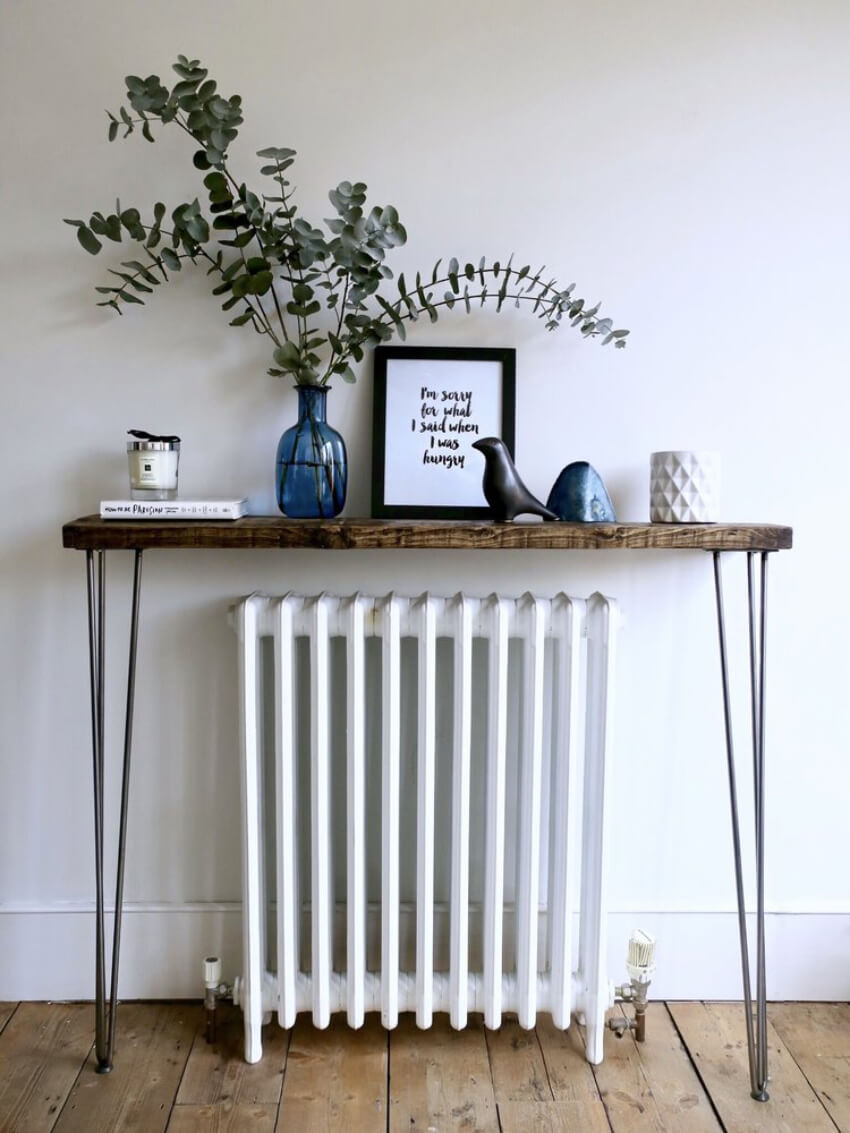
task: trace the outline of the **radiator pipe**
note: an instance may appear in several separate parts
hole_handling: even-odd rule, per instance
[[[218,956],[205,957],[204,964],[204,984],[205,1036],[207,1043],[215,1043],[217,1035],[218,1005],[222,1000],[233,999],[233,989],[225,983],[221,982],[221,962]]]

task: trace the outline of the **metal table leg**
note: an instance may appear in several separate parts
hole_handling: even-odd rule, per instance
[[[768,1100],[767,1031],[764,909],[764,812],[765,745],[764,741],[767,574],[768,552],[761,552],[760,576],[757,584],[755,568],[755,552],[747,552],[748,612],[751,717],[755,814],[754,818],[756,873],[756,1008],[754,1021],[738,808],[721,562],[721,552],[713,552],[714,570],[731,814],[749,1070],[752,1097],[761,1101]]]
[[[97,1073],[107,1073],[112,1069],[116,1018],[128,804],[129,792],[139,608],[141,583],[142,550],[134,551],[134,566],[123,753],[123,762],[112,952],[110,997],[107,1011],[105,980],[104,884],[103,855],[104,805],[104,699],[105,677],[105,600],[106,596],[105,551],[86,550],[93,768],[96,906],[95,1006]]]

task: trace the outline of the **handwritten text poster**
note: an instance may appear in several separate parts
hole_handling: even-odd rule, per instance
[[[484,457],[470,446],[480,438],[500,435],[502,416],[502,362],[485,360],[395,359],[391,363],[386,382],[385,484],[384,499],[386,505],[468,507],[487,507],[482,488]]]

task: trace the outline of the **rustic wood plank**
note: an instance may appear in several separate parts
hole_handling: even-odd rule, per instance
[[[639,1045],[630,1034],[607,1041],[604,1062],[593,1070],[612,1126],[616,1133],[677,1133],[685,1129],[690,1133],[722,1133],[722,1129],[664,1004],[654,1003],[649,1005],[647,1013],[647,1040]]]
[[[837,1126],[843,1131],[850,1133],[850,1004],[802,1003],[771,1004],[770,1017],[773,1026]]]
[[[52,1129],[91,1048],[94,1038],[94,1008],[88,1004],[21,1003],[0,1034],[0,1130],[13,1130],[17,1133],[44,1133]]]
[[[190,1050],[192,1037],[198,1024],[200,1010],[195,1004],[121,1004],[117,1022],[114,1069],[107,1075],[96,1074],[94,1054],[90,1056],[63,1109],[55,1128],[58,1133],[117,1133],[130,1130],[146,1133],[156,1133],[165,1129]]]
[[[294,1099],[281,1106],[276,1129],[277,1133],[346,1133],[386,1133],[386,1114],[377,1110],[374,1103],[351,1100],[340,1102],[332,1099],[316,1097],[310,1100]]]
[[[574,1022],[566,1032],[555,1028],[549,1016],[540,1016],[538,1020],[536,1030],[546,1066],[549,1082],[556,1101],[573,1103],[576,1114],[580,1114],[584,1123],[581,1128],[589,1133],[609,1133],[610,1127],[591,1066],[586,1060],[585,1045],[578,1025]],[[606,1058],[608,1047],[613,1038],[606,1035]]]
[[[580,1101],[564,1101],[528,1102],[500,1102],[498,1108],[502,1133],[587,1133],[598,1129],[610,1133],[611,1129],[607,1122],[601,1125],[598,1112]]]
[[[546,1066],[536,1032],[522,1029],[515,1018],[506,1018],[499,1029],[485,1031],[494,1091],[497,1103],[510,1102],[535,1102],[552,1101],[554,1096],[549,1083]]]
[[[178,1105],[174,1107],[167,1128],[167,1133],[273,1133],[278,1113],[277,1105],[249,1104],[236,1104],[229,1100],[212,1105]]]
[[[252,1065],[244,1061],[244,1030],[241,1011],[235,1008],[220,1008],[221,1016],[217,1029],[217,1042],[212,1044],[207,1043],[202,1025],[196,1032],[176,1100],[178,1105],[210,1106],[220,1102],[228,1102],[238,1106],[278,1105],[280,1099],[290,1032],[281,1029],[276,1022],[263,1030],[263,1056],[260,1062]]]
[[[281,1130],[341,1131],[356,1130],[365,1133],[384,1133],[387,1117],[387,1035],[377,1015],[369,1015],[361,1030],[350,1030],[343,1017],[335,1016],[327,1030],[317,1030],[307,1018],[301,1016],[293,1029],[287,1060],[277,1128]]]
[[[744,1015],[741,1004],[670,1003],[670,1012],[725,1127],[738,1133],[835,1133],[835,1126],[772,1025],[768,1026],[769,1101],[761,1103],[750,1098]]]
[[[76,549],[221,548],[308,548],[332,550],[369,549],[460,549],[501,550],[642,549],[781,550],[792,546],[792,528],[772,524],[522,523],[348,519],[344,520],[295,520],[271,516],[254,516],[232,521],[139,521],[105,520],[88,515],[63,526],[63,547]]]
[[[0,1034],[2,1032],[18,1005],[16,1002],[0,1002]]]
[[[418,1032],[413,1015],[405,1014],[400,1017],[399,1026],[390,1036],[390,1113],[389,1130],[393,1133],[405,1133],[432,1128],[442,1131],[461,1129],[498,1133],[499,1127],[482,1020],[480,1016],[470,1016],[468,1027],[462,1031],[452,1031],[446,1014],[434,1015],[434,1026],[427,1032]]]

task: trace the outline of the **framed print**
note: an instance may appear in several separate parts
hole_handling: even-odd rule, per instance
[[[380,346],[375,349],[374,384],[372,516],[378,518],[482,519],[491,515],[482,490],[484,459],[471,445],[486,436],[500,436],[513,456],[515,413],[515,350],[507,348],[444,348]]]

